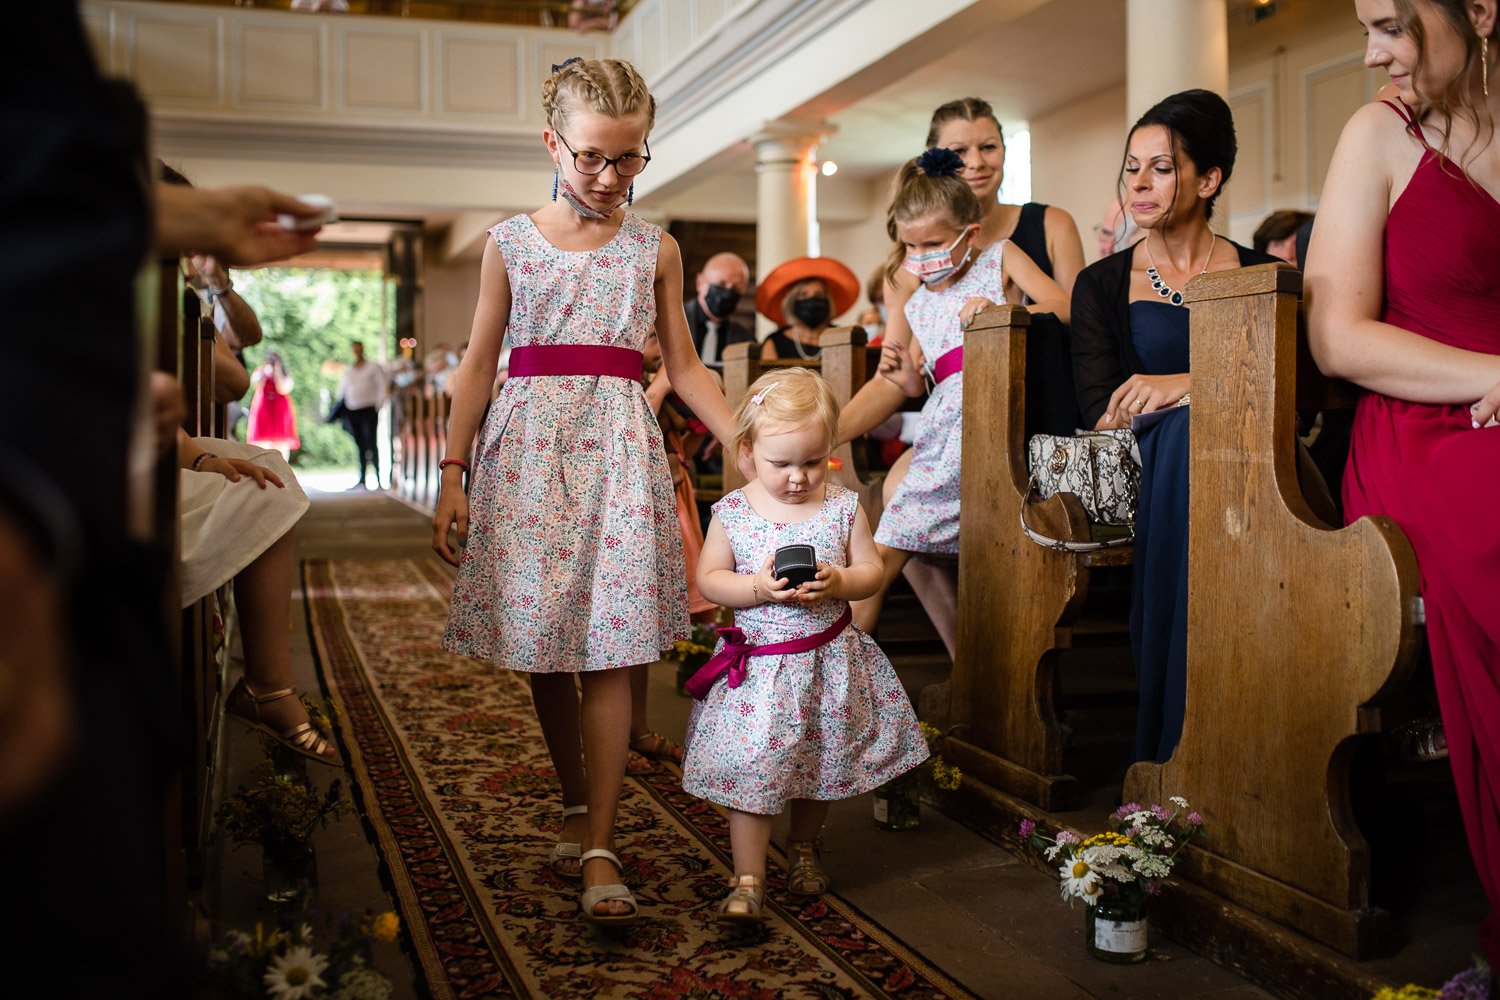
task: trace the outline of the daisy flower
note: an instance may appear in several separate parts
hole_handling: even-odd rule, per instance
[[[1092,905],[1099,890],[1100,875],[1085,861],[1076,859],[1060,867],[1059,871],[1062,878],[1061,893],[1064,899],[1075,896]]]
[[[274,958],[263,977],[268,996],[274,1000],[304,1000],[313,996],[317,990],[326,989],[328,984],[320,977],[329,965],[326,955],[313,953],[310,947],[299,946],[292,948]]]

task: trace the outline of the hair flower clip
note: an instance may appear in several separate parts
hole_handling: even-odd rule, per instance
[[[961,156],[953,150],[942,147],[931,147],[916,158],[916,165],[929,177],[955,176],[964,168],[964,162]]]
[[[554,74],[567,67],[573,64],[584,61],[582,56],[575,56],[569,58],[558,64],[552,64],[551,71]]]
[[[760,392],[753,395],[751,401],[754,405],[758,406],[762,405],[766,397],[775,386],[768,386]]]

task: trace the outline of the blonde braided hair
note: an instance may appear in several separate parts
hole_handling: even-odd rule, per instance
[[[650,93],[643,78],[629,62],[615,59],[576,60],[560,65],[542,85],[542,105],[549,127],[556,128],[567,121],[572,114],[582,111],[594,112],[614,120],[644,114],[648,134],[654,123],[656,100]]]

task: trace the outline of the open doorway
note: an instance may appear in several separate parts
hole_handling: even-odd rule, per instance
[[[352,343],[361,342],[366,359],[389,371],[396,338],[396,296],[377,254],[359,254],[321,267],[273,267],[235,273],[235,287],[258,316],[265,339],[242,352],[246,367],[252,374],[252,389],[231,413],[233,437],[284,452],[305,488],[328,492],[357,488],[359,456],[346,421],[329,419],[345,369],[352,361]],[[372,483],[389,483],[390,456],[383,408],[377,466]]]

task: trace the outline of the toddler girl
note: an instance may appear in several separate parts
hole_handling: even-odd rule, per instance
[[[794,895],[821,895],[829,881],[819,859],[820,834],[830,801],[861,794],[915,767],[928,753],[908,698],[887,658],[869,636],[852,626],[848,601],[870,596],[880,584],[882,565],[855,493],[824,480],[837,426],[837,406],[828,383],[807,369],[793,368],[766,374],[755,383],[737,410],[733,453],[754,465],[753,481],[717,502],[697,569],[699,587],[706,598],[736,609],[736,629],[728,630],[714,658],[690,683],[689,690],[700,699],[689,721],[683,787],[692,794],[729,808],[735,880],[720,908],[721,919],[733,923],[758,923],[764,898],[766,858],[773,818],[791,801],[787,890]],[[813,546],[818,566],[815,579],[795,586],[773,574],[776,549],[793,544]]]

